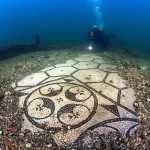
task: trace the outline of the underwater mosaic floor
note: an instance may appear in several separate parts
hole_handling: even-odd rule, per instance
[[[133,106],[135,100],[134,91],[133,89],[127,87],[126,81],[119,77],[116,71],[116,66],[111,64],[107,62],[101,57],[91,54],[87,54],[73,60],[69,60],[64,64],[59,64],[45,69],[38,73],[33,74],[25,78],[19,82],[13,84],[14,90],[20,92],[19,107],[24,107],[24,122],[22,126],[22,130],[29,129],[33,132],[40,132],[48,130],[52,132],[52,138],[55,144],[62,145],[66,143],[69,144],[79,140],[82,140],[86,144],[90,140],[88,136],[88,130],[96,131],[100,134],[104,134],[113,131],[122,133],[124,136],[128,136],[135,131],[138,126],[138,119]]]

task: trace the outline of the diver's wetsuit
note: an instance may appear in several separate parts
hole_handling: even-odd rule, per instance
[[[89,31],[88,35],[89,39],[88,39],[91,45],[95,45],[94,46],[99,48],[100,47],[104,49],[106,49],[107,45],[107,36],[104,32],[103,30],[98,27],[91,27],[93,28]]]

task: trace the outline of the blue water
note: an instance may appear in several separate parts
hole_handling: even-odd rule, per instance
[[[150,1],[148,0],[0,0],[0,47],[23,43],[32,43],[34,39],[34,35],[38,33],[41,37],[43,45],[44,44],[70,43],[79,44],[86,43],[87,39],[87,33],[89,29],[92,25],[97,25],[104,26],[104,30],[110,33],[117,35],[122,42],[129,48],[134,51],[139,51],[143,53],[150,53]]]

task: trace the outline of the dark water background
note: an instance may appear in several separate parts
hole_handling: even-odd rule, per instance
[[[100,11],[102,15],[102,20],[99,20],[93,10],[95,6],[95,0],[0,0],[0,47],[13,45],[14,44],[25,44],[32,43],[34,39],[36,33],[40,34],[43,44],[62,44],[68,43],[79,44],[86,43],[87,39],[87,33],[90,27],[98,22],[103,20],[104,28],[107,32],[115,34],[125,45],[133,51],[139,51],[145,54],[150,54],[150,0],[102,0],[102,5]]]

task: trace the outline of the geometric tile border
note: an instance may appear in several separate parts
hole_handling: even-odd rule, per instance
[[[138,120],[137,115],[134,109],[133,105],[135,101],[134,90],[127,87],[126,82],[120,77],[118,75],[116,71],[116,66],[111,64],[107,62],[101,57],[96,56],[91,54],[87,55],[87,54],[79,57],[74,60],[67,60],[65,64],[60,64],[44,69],[40,72],[29,76],[18,82],[13,84],[14,90],[20,92],[19,103],[19,107],[24,107],[24,116],[23,114],[24,122],[22,125],[22,130],[29,129],[33,132],[42,132],[49,130],[52,134],[52,139],[56,145],[60,145],[69,144],[79,140],[83,140],[85,144],[87,142],[87,134],[89,130],[96,131],[100,134],[107,133],[111,131],[118,132],[125,136],[130,136],[138,126]]]

